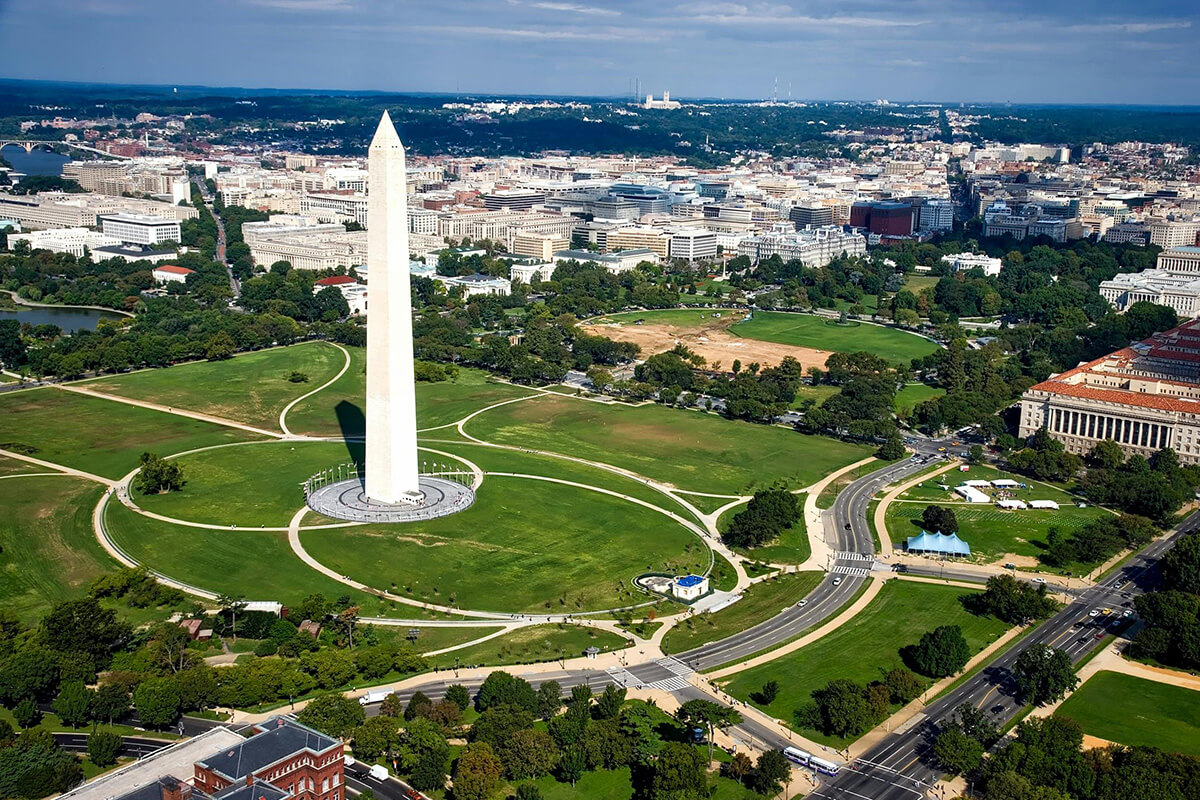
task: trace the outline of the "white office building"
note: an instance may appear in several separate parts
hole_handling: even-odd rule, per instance
[[[942,255],[941,261],[947,264],[954,272],[967,271],[977,268],[982,269],[986,276],[995,276],[1000,274],[1002,267],[1002,260],[998,258],[993,258],[982,254],[964,253]]]
[[[84,228],[60,228],[17,234],[8,234],[8,249],[13,249],[17,242],[23,241],[29,244],[31,250],[46,250],[58,253],[68,253],[76,257],[81,257],[88,251],[122,244],[120,239]]]
[[[669,245],[669,252],[670,258],[691,261],[706,260],[716,258],[717,252],[717,236],[715,232],[704,229],[685,229],[671,233]]]
[[[118,239],[124,243],[146,246],[158,245],[164,242],[179,242],[181,238],[180,223],[175,220],[169,220],[157,216],[142,214],[124,213],[120,214],[100,216],[98,220],[104,234]]]
[[[799,260],[809,267],[821,267],[843,254],[850,256],[866,254],[868,240],[860,234],[844,232],[840,227],[825,227],[802,231],[792,231],[790,224],[785,227],[790,230],[777,230],[758,236],[749,237],[741,241],[738,247],[738,254],[747,256],[756,264],[763,259],[778,255],[785,261]]]

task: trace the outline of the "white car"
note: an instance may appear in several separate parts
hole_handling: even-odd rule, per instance
[[[1099,616],[1099,612],[1100,613],[1098,609],[1092,609],[1089,613],[1089,617],[1094,617],[1092,618]]]
[[[807,605],[807,599],[800,599],[795,605],[796,607],[801,608]]]
[[[833,586],[839,586],[841,582],[841,578],[836,576],[833,580]]]
[[[1038,577],[1040,578],[1036,578],[1032,579],[1032,583],[1039,584],[1045,584],[1046,580],[1043,578]]]

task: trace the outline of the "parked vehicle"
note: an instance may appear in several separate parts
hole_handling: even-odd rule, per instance
[[[373,690],[368,692],[359,698],[359,703],[364,706],[380,703],[389,695],[392,694],[392,690]]]
[[[372,765],[369,771],[369,777],[378,781],[387,781],[389,778],[389,771],[385,766],[379,765]]]

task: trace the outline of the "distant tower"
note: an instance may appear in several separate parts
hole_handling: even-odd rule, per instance
[[[369,501],[387,504],[421,502],[418,465],[407,216],[407,179],[404,149],[386,110],[369,147],[368,250],[369,309],[367,327],[365,494]]]

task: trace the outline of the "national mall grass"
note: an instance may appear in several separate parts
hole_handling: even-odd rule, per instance
[[[795,726],[793,710],[811,701],[811,691],[824,687],[833,678],[849,678],[865,684],[880,677],[883,670],[902,664],[898,649],[909,644],[915,644],[925,632],[946,624],[960,626],[973,654],[999,637],[1007,629],[1005,623],[991,618],[971,615],[962,607],[959,597],[971,592],[960,588],[898,580],[887,582],[870,605],[846,624],[812,644],[767,663],[739,673],[732,678],[727,687],[730,694],[747,701],[769,680],[777,680],[781,690],[775,701],[767,706],[756,705],[787,724]],[[826,736],[814,730],[796,728],[804,735],[822,743],[842,747],[852,740]]]
[[[689,491],[742,494],[781,480],[792,486],[805,486],[839,467],[870,454],[870,448],[823,437],[805,435],[778,427],[731,420],[700,412],[684,412],[655,405],[628,407],[548,395],[495,408],[476,417],[464,427],[468,434],[489,441],[568,454],[617,466]]]
[[[733,325],[729,332],[743,337],[817,349],[845,352],[866,351],[896,363],[904,363],[937,351],[937,344],[914,334],[892,328],[864,323],[841,325],[821,317],[810,315],[781,312],[755,311],[751,318]]]
[[[345,356],[337,347],[325,342],[316,341],[280,348],[275,348],[242,354],[228,360],[192,362],[168,368],[146,370],[84,382],[82,386],[100,392],[154,403],[173,408],[185,409],[245,423],[270,430],[278,430],[278,415],[289,402],[317,388],[335,376],[345,363]],[[309,379],[304,382],[290,382],[287,377],[293,372],[303,372]]]
[[[1137,745],[1155,747],[1168,751],[1200,757],[1200,692],[1181,687],[1109,671],[1100,671],[1089,679],[1061,705],[1055,715],[1074,718],[1087,734],[1131,746]]]
[[[710,552],[698,538],[667,516],[619,499],[585,489],[535,480],[492,476],[485,480],[471,509],[438,520],[400,525],[370,525],[334,530],[301,532],[301,542],[312,556],[329,567],[369,585],[428,602],[499,611],[551,611],[568,613],[625,605],[647,598],[629,588],[630,579],[650,570],[674,575],[707,570]]]

